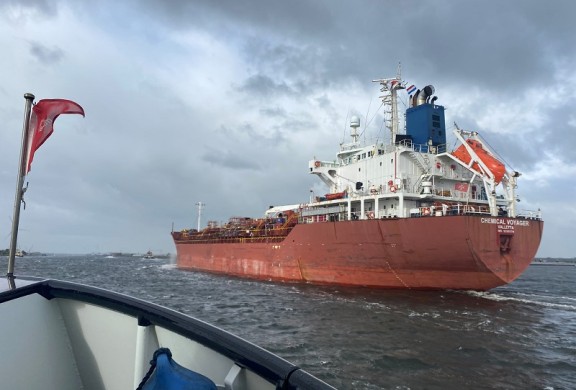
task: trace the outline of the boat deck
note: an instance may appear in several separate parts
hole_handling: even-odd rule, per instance
[[[93,287],[66,282],[33,278],[6,278],[0,283],[0,315],[3,319],[0,334],[0,342],[6,357],[0,367],[3,388],[24,389],[107,389],[136,388],[150,367],[149,362],[155,351],[161,347],[169,348],[176,362],[188,369],[208,377],[221,389],[245,390],[249,389],[274,390],[280,382],[288,389],[332,389],[332,387],[315,378],[295,365],[259,347],[218,328],[180,313],[132,297]]]

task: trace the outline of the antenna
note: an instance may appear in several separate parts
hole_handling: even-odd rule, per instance
[[[201,218],[202,210],[203,208],[206,204],[200,201],[201,202],[196,203],[195,205],[196,205],[198,209],[197,226],[197,230],[200,231],[201,223]]]

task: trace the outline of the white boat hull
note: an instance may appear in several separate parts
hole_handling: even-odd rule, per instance
[[[4,357],[0,369],[3,388],[22,389],[135,389],[148,371],[154,351],[161,347],[169,348],[175,361],[179,364],[211,379],[219,389],[332,389],[328,385],[281,358],[225,331],[177,312],[127,296],[91,287],[52,280],[35,280],[15,279],[16,286],[6,286],[4,292],[0,293],[0,315],[2,319],[0,337]]]

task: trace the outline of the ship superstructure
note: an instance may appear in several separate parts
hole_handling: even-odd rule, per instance
[[[386,218],[402,218],[418,216],[474,213],[495,216],[517,217],[515,188],[518,172],[508,172],[476,132],[465,131],[457,128],[452,132],[461,145],[453,152],[447,151],[444,107],[436,103],[433,86],[427,86],[410,97],[411,106],[406,112],[406,134],[397,134],[397,115],[392,115],[392,143],[377,143],[361,146],[358,140],[359,118],[351,117],[351,142],[342,145],[335,161],[309,160],[309,172],[316,175],[329,187],[329,193],[309,205],[302,214],[305,218],[325,214],[316,208],[332,205],[343,205],[331,218],[338,220]],[[390,102],[392,107],[396,107],[397,91],[404,88],[398,79],[379,80],[385,93],[382,98],[384,103]],[[527,212],[525,217],[539,217],[538,212]],[[337,200],[329,198],[336,193]]]

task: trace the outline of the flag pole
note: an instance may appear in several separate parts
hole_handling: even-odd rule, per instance
[[[20,158],[19,170],[16,190],[13,215],[10,248],[8,264],[7,278],[14,278],[14,268],[15,256],[17,248],[17,240],[20,212],[20,208],[24,191],[23,186],[26,173],[26,165],[28,145],[28,138],[31,109],[35,96],[30,93],[25,93],[24,98],[26,99],[25,106],[25,111],[22,135]]]

